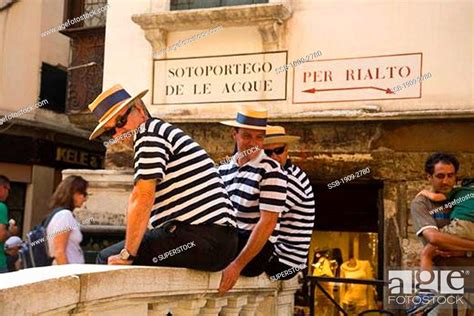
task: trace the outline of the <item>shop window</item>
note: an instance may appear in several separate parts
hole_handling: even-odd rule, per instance
[[[208,8],[228,6],[233,6],[255,4],[268,3],[268,0],[171,0],[170,11],[178,10],[201,9]]]
[[[327,184],[315,185],[317,212],[309,257],[309,267],[308,274],[314,276],[335,277],[353,279],[381,279],[383,272],[382,241],[379,237],[383,235],[383,212],[381,205],[382,183],[356,184],[348,183],[328,191]],[[331,282],[320,283],[336,302],[337,302],[351,315],[375,307],[378,301],[382,300],[381,291],[377,292],[374,286],[359,284],[346,284]],[[334,315],[335,307],[319,289],[315,294],[315,301],[321,315]]]

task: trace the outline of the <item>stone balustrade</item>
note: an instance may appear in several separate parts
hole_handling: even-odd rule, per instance
[[[53,266],[28,269],[0,275],[0,316],[40,315],[121,316],[129,315],[138,316],[146,315],[151,316],[166,315],[170,312],[173,316],[186,315],[260,315],[265,316],[272,315],[285,316],[293,314],[294,294],[298,286],[296,278],[288,281],[271,281],[264,275],[252,278],[240,277],[233,289],[224,295],[218,295],[218,288],[221,276],[220,272],[212,273],[180,268],[172,268],[133,266],[74,265]]]

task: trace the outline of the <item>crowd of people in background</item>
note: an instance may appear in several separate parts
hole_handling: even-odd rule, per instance
[[[9,221],[9,217],[8,208],[5,202],[9,195],[10,189],[11,191],[10,180],[5,176],[0,174],[0,273],[4,273],[9,271],[7,264],[6,250],[5,249],[10,247],[14,244],[12,240],[8,240],[13,236],[18,235],[18,228],[14,221]]]
[[[69,176],[60,183],[53,194],[49,202],[48,211],[48,215],[43,222],[45,229],[47,238],[38,241],[47,245],[43,245],[52,259],[50,264],[84,263],[84,256],[80,244],[82,240],[82,235],[79,224],[73,213],[74,209],[82,206],[87,198],[87,181],[79,176]],[[19,269],[28,267],[27,262],[27,258],[21,256],[22,251],[26,251],[30,247],[34,247],[38,244],[25,242],[18,236],[18,228],[12,219],[8,220],[8,209],[5,203],[10,189],[10,181],[6,176],[0,175],[0,273],[17,271]]]

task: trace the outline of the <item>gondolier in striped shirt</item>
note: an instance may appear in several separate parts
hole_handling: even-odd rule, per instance
[[[121,135],[134,131],[134,136],[123,139],[126,144],[134,146],[135,153],[134,162],[134,187],[129,199],[126,234],[126,240],[101,251],[97,259],[97,263],[183,267],[209,271],[221,270],[229,264],[237,253],[237,233],[233,208],[214,163],[200,145],[178,128],[160,119],[150,117],[141,99],[147,90],[132,98],[120,85],[116,85],[99,95],[89,108],[100,122],[89,139],[95,138],[102,134],[108,134],[116,138]]]
[[[239,233],[239,254],[223,272],[219,289],[220,293],[224,293],[233,287],[240,275],[249,276],[256,276],[263,273],[273,252],[273,245],[269,240],[277,222],[278,217],[285,207],[287,180],[286,174],[277,162],[266,156],[262,149],[265,135],[267,116],[267,111],[263,109],[244,107],[237,114],[236,121],[226,121],[221,123],[235,128],[232,133],[238,151],[230,162],[219,167],[219,172],[223,179],[236,213],[236,217]]]
[[[295,276],[297,272],[305,268],[307,263],[307,257],[311,239],[314,224],[315,212],[315,204],[313,191],[309,180],[307,176],[298,166],[294,165],[288,157],[288,148],[289,144],[297,142],[300,138],[296,136],[287,135],[285,129],[280,126],[267,126],[266,135],[264,142],[264,150],[267,155],[280,163],[287,172],[288,177],[288,181],[286,205],[286,210],[281,213],[276,230],[277,239],[275,246],[274,255],[265,271],[271,279],[287,280]]]

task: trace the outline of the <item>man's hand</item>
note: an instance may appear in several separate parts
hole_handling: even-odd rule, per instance
[[[270,236],[276,225],[278,219],[279,213],[267,211],[261,211],[261,215],[259,220],[253,230],[246,245],[242,250],[235,260],[224,269],[219,289],[219,293],[223,294],[229,290],[235,285],[242,270],[262,249]]]
[[[18,236],[19,230],[19,229],[15,222],[13,221],[9,223],[9,232],[11,236]]]
[[[120,258],[120,255],[113,255],[108,258],[108,264],[111,265],[131,265],[133,261],[134,260],[124,260]]]
[[[222,275],[222,276],[219,288],[219,294],[223,294],[230,290],[234,286],[238,279],[240,275],[242,268],[238,267],[239,266],[235,263],[233,262],[223,270]]]
[[[428,190],[421,190],[417,195],[417,196],[421,195],[425,196],[430,199],[430,200],[439,202],[444,201],[448,198],[443,194],[441,193],[435,193]]]

